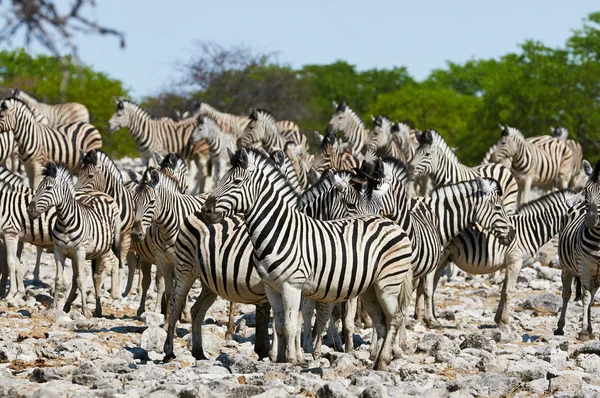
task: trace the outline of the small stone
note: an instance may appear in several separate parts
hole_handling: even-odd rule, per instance
[[[85,362],[73,372],[72,379],[73,384],[79,384],[88,387],[93,388],[97,388],[98,385],[103,377],[102,372],[95,366],[93,362]]]
[[[359,396],[359,398],[387,398],[388,396],[387,388],[383,385],[373,385],[364,389]]]
[[[59,398],[59,395],[55,392],[49,389],[41,388],[40,388],[28,397],[31,398]]]
[[[317,390],[317,398],[340,398],[351,397],[346,387],[342,382],[338,381],[333,381],[326,384],[322,387]]]
[[[141,338],[140,347],[148,351],[152,351],[159,354],[163,353],[164,346],[167,336],[167,332],[159,326],[149,326],[142,334]]]
[[[599,374],[600,372],[600,357],[594,354],[580,354],[577,359],[580,367],[588,373]]]
[[[467,348],[483,349],[491,353],[493,353],[495,349],[495,341],[489,337],[485,336],[481,334],[470,334],[466,335],[463,341],[460,345],[460,349],[463,350]]]
[[[554,315],[559,311],[562,306],[562,299],[557,295],[550,293],[544,293],[536,295],[530,297],[523,302],[523,308],[527,309],[534,310],[545,313],[551,313]]]
[[[151,326],[160,326],[164,324],[165,320],[165,318],[163,314],[154,312],[144,312],[141,316],[142,320],[144,321],[146,325]]]
[[[580,392],[582,386],[582,382],[581,378],[575,375],[571,374],[563,374],[551,379],[550,382],[550,392],[554,393],[557,392],[569,392],[576,393]]]

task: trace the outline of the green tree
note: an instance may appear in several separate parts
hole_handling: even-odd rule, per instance
[[[101,132],[103,141],[103,149],[112,156],[136,155],[137,151],[129,132],[123,130],[112,134],[106,134],[107,123],[115,109],[115,99],[128,96],[127,91],[121,82],[91,68],[85,65],[77,67],[69,63],[70,83],[67,87],[66,96],[66,101],[83,103],[89,109],[91,121]],[[49,103],[59,103],[61,99],[60,87],[62,76],[62,64],[54,57],[42,55],[32,56],[21,50],[13,51],[0,51],[0,87],[5,93],[10,89],[19,88],[31,93],[41,101]]]

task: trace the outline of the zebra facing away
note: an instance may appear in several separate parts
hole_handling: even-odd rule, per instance
[[[533,258],[538,250],[559,232],[562,217],[566,214],[578,197],[573,191],[563,190],[542,197],[521,206],[516,214],[509,216],[511,224],[515,227],[515,239],[508,245],[501,244],[493,234],[473,228],[468,228],[450,242],[445,250],[444,255],[436,274],[433,286],[435,287],[447,261],[451,261],[466,273],[475,274],[489,274],[505,268],[505,277],[500,300],[494,321],[500,326],[510,325],[510,304],[515,294],[517,277],[524,263]]]
[[[297,328],[297,316],[302,294],[307,298],[328,303],[345,301],[361,295],[378,331],[379,341],[372,343],[381,346],[375,365],[377,369],[385,369],[391,360],[391,348],[408,306],[412,290],[411,247],[406,233],[392,222],[378,217],[345,218],[341,220],[326,222],[315,220],[298,211],[294,206],[297,196],[279,169],[269,158],[259,151],[242,149],[231,155],[231,168],[204,204],[202,211],[207,221],[217,223],[235,213],[244,213],[257,261],[257,270],[265,284],[265,288],[274,314],[278,345],[273,345],[271,356],[278,361],[298,361],[295,340]]]
[[[506,126],[501,128],[501,136],[496,145],[496,150],[491,157],[494,162],[502,162],[506,159],[512,159],[511,170],[518,182],[520,194],[520,203],[524,203],[530,199],[531,186],[550,186],[557,184],[559,189],[567,189],[573,174],[573,153],[564,141],[547,136],[526,140],[521,132],[515,128]]]
[[[433,130],[428,130],[419,135],[420,145],[408,167],[410,180],[414,180],[425,175],[429,176],[436,187],[474,179],[478,177],[490,178],[496,180],[501,191],[503,204],[508,214],[514,214],[517,208],[518,186],[516,181],[509,169],[499,164],[492,164],[482,165],[472,168],[460,163],[457,157],[447,144],[440,134]]]
[[[36,121],[40,123],[52,126],[81,122],[89,123],[90,119],[88,109],[83,105],[79,103],[67,103],[52,105],[40,102],[30,94],[16,88],[13,93],[13,97],[23,101],[31,109],[35,116]]]
[[[18,147],[20,156],[24,163],[31,187],[35,188],[41,178],[43,164],[49,161],[60,162],[71,170],[79,165],[80,157],[80,150],[87,151],[100,148],[102,144],[99,131],[91,124],[80,122],[52,127],[36,122],[34,115],[25,103],[17,99],[11,98],[0,102],[0,134],[9,131],[13,131]]]
[[[52,207],[56,207],[56,220],[52,234],[55,257],[58,261],[67,257],[71,258],[73,266],[73,279],[70,293],[63,310],[68,313],[78,291],[82,300],[82,311],[85,317],[90,316],[86,301],[88,268],[85,261],[91,258],[96,299],[95,316],[102,317],[102,310],[100,299],[100,291],[105,270],[115,273],[118,269],[118,253],[119,231],[118,223],[119,211],[115,201],[109,196],[100,192],[75,193],[72,177],[66,167],[50,162],[43,168],[44,178],[40,183],[27,208],[28,215],[34,220],[40,217],[42,213],[49,211]],[[113,277],[113,283],[111,295],[115,299],[120,296]],[[55,290],[54,309],[58,304],[58,294]]]
[[[363,153],[369,141],[369,130],[365,128],[364,122],[360,118],[344,101],[339,105],[333,101],[333,104],[335,111],[327,126],[327,133],[331,132],[335,133],[339,131],[343,132],[346,139],[352,146],[352,153],[355,155],[359,153]]]
[[[584,159],[582,168],[588,177],[588,181],[584,189],[585,201],[572,207],[564,217],[559,237],[558,252],[562,270],[562,295],[563,303],[555,335],[563,335],[567,308],[571,295],[572,278],[579,275],[582,285],[582,306],[583,313],[581,330],[578,336],[579,340],[585,341],[596,338],[592,330],[591,310],[597,290],[600,285],[600,220],[598,216],[598,207],[600,203],[600,159],[596,164],[594,168]]]

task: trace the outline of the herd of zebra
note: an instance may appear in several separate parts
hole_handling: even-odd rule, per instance
[[[92,274],[96,302],[94,316],[102,316],[101,293],[106,272],[111,275],[111,298],[131,293],[135,271],[139,270],[140,315],[145,312],[152,264],[156,264],[156,311],[165,313],[165,361],[174,357],[174,331],[178,320],[192,321],[192,354],[203,359],[202,322],[218,295],[232,303],[256,304],[255,352],[274,361],[300,361],[303,351],[320,355],[323,336],[327,330],[345,351],[352,352],[355,320],[372,323],[371,358],[376,369],[384,369],[400,351],[414,289],[418,292],[414,316],[430,327],[441,327],[435,315],[434,290],[447,264],[452,263],[469,274],[487,274],[505,269],[505,279],[495,321],[500,326],[509,326],[509,310],[520,268],[557,235],[563,286],[563,305],[556,333],[562,335],[573,277],[580,278],[583,295],[583,322],[579,339],[593,338],[590,310],[600,279],[600,227],[598,217],[600,161],[593,167],[582,158],[582,147],[561,127],[552,129],[552,135],[526,139],[516,128],[501,125],[501,136],[477,168],[461,164],[453,150],[435,130],[417,131],[383,116],[373,117],[370,130],[347,104],[335,105],[325,135],[315,134],[320,146],[312,155],[306,137],[292,121],[277,121],[267,110],[255,109],[248,116],[223,113],[203,102],[182,119],[156,118],[132,101],[118,100],[107,130],[130,129],[145,166],[143,176],[131,170],[121,170],[101,148],[101,134],[90,122],[86,107],[76,103],[49,105],[18,89],[0,102],[0,160],[11,167],[0,168],[0,229],[3,245],[0,294],[10,300],[25,294],[19,256],[24,242],[39,248],[33,279],[38,280],[41,251],[53,249],[56,265],[53,306],[57,308],[65,292],[64,261],[69,257],[73,268],[71,288],[63,307],[67,313],[79,293],[83,315],[90,316],[86,303],[88,274]],[[189,290],[198,279],[203,287],[191,310],[187,308]],[[531,186],[539,186],[546,194],[531,201]],[[128,266],[127,285],[121,290],[121,269]],[[272,309],[273,343],[267,332]],[[343,343],[335,326],[342,317]],[[28,182],[15,173],[23,164]],[[235,309],[230,305],[230,334]]]

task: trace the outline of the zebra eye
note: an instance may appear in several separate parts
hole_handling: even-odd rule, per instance
[[[48,186],[46,187],[45,188],[46,191],[51,191],[52,190],[52,186]]]

